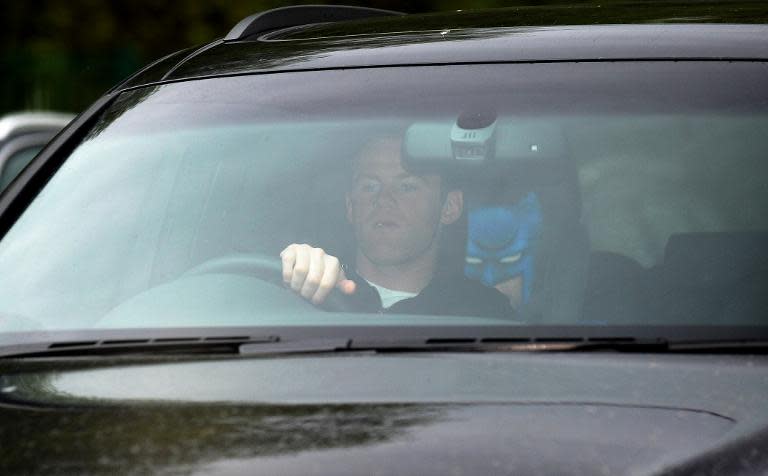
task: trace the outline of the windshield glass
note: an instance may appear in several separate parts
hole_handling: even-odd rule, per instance
[[[768,294],[768,66],[758,62],[637,62],[467,65],[301,72],[205,79],[132,90],[120,95],[0,242],[0,331],[133,327],[279,325],[438,325],[621,324],[644,325],[765,325]],[[287,247],[306,243],[308,262],[292,257],[291,272],[319,260],[330,268],[338,257],[350,286],[332,278],[337,290],[319,307],[283,283]]]

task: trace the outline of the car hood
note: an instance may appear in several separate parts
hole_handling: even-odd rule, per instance
[[[2,368],[2,440],[16,442],[3,448],[10,473],[66,472],[84,474],[118,473],[229,474],[365,474],[375,469],[376,474],[646,474],[666,468],[762,431],[768,423],[768,376],[766,360],[760,357],[605,354],[379,354],[363,353],[131,364],[114,361],[93,367],[91,363],[59,371],[53,365],[19,363]]]

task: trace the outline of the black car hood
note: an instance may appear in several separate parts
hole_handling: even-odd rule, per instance
[[[0,389],[5,405],[0,411],[5,473],[156,474],[649,474],[758,432],[768,424],[768,362],[760,357],[600,354],[359,354],[135,364],[23,371],[24,363],[5,365]]]

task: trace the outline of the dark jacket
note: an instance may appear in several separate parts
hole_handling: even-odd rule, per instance
[[[435,277],[417,296],[400,301],[383,310],[378,291],[353,271],[348,271],[346,276],[357,284],[356,292],[348,297],[352,308],[357,312],[404,314],[458,315],[505,318],[514,318],[514,312],[506,296],[494,288],[490,288],[463,276],[444,273]]]

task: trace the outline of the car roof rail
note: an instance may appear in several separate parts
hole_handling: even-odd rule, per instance
[[[247,37],[273,30],[315,23],[348,21],[368,18],[403,15],[406,13],[388,10],[363,7],[334,5],[299,5],[272,9],[251,15],[243,19],[233,28],[229,32],[223,41],[233,41],[243,39]]]

